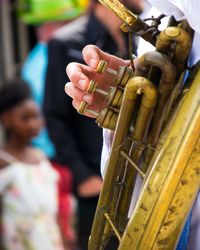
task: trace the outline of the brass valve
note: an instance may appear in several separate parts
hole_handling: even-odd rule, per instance
[[[134,74],[131,68],[126,67],[122,66],[119,67],[118,71],[116,71],[108,67],[106,67],[108,62],[101,60],[98,65],[96,71],[97,73],[101,74],[105,72],[106,72],[113,75],[114,77],[114,82],[116,86],[117,87],[124,88],[126,84],[131,77],[133,77],[133,73]],[[107,97],[106,99],[109,104],[114,103],[110,101],[111,96],[113,101],[113,91],[108,91],[108,92],[102,89],[97,87],[97,83],[93,80],[91,80],[88,87],[86,91],[87,94],[91,94],[95,92],[96,92]],[[96,117],[97,117],[99,113],[95,111],[88,108],[88,103],[83,101],[82,101],[78,109],[78,112],[81,114],[85,114],[83,113],[87,112],[91,114]]]
[[[91,94],[95,92],[99,93],[105,96],[109,93],[104,90],[97,87],[97,83],[93,80],[91,80],[88,87],[86,91],[87,94]],[[92,110],[88,109],[88,103],[83,101],[82,101],[78,109],[78,113],[83,114],[86,112],[88,112],[92,114],[93,115],[98,116],[98,113]],[[98,73],[102,74],[104,71],[106,67],[107,63],[106,61],[101,60],[98,65],[96,71]]]
[[[83,114],[86,112],[90,113],[92,115],[96,118],[96,122],[99,126],[113,130],[115,129],[115,127],[117,120],[118,115],[121,105],[123,96],[124,88],[127,83],[129,79],[133,77],[134,73],[132,69],[128,67],[122,66],[119,67],[117,71],[107,67],[107,62],[102,60],[101,60],[98,65],[96,71],[97,73],[101,74],[105,72],[109,73],[109,74],[113,75],[113,81],[115,86],[114,87],[112,86],[109,91],[106,91],[98,87],[97,83],[93,80],[91,80],[88,87],[85,93],[92,94],[95,92],[105,96],[105,102],[106,109],[105,107],[99,110],[99,112],[96,111],[89,108],[87,102],[82,101],[78,109],[79,114]]]

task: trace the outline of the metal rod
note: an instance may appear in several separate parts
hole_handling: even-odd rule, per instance
[[[117,71],[114,70],[110,68],[105,68],[105,71],[115,76],[117,75]]]
[[[109,93],[104,90],[99,88],[97,88],[96,87],[95,92],[102,94],[101,95],[107,96],[108,94]]]
[[[79,106],[78,110],[77,110],[79,114],[84,114],[86,109],[87,109],[88,105],[88,103],[87,102],[83,102],[83,100]]]
[[[95,116],[96,117],[98,117],[99,113],[91,109],[86,109],[86,113],[87,112]]]
[[[137,164],[135,164],[132,160],[127,154],[126,152],[122,150],[121,152],[121,156],[123,156],[131,165],[132,166],[135,168],[143,179],[145,178],[145,173],[139,168]]]
[[[110,106],[109,109],[113,111],[118,114],[119,114],[120,110],[120,109]]]
[[[106,219],[112,228],[115,234],[119,241],[120,243],[121,239],[122,239],[120,234],[112,221],[108,213],[105,213],[104,215]]]

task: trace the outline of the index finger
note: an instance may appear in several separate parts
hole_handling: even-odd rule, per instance
[[[91,75],[93,70],[88,66],[82,64],[76,63],[72,62],[74,63],[69,63],[66,68],[66,72],[70,80],[74,84],[79,88],[82,90],[86,90],[90,80],[89,79],[90,75]]]
[[[109,54],[103,51],[96,46],[94,45],[87,45],[83,50],[83,57],[85,61],[88,65],[94,69],[96,69],[98,64],[100,60],[103,60],[107,62],[108,63],[107,66],[115,70],[116,70],[120,67],[118,66],[129,66],[130,62],[128,61],[126,61],[120,58]]]

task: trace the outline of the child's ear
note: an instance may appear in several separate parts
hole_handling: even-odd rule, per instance
[[[10,128],[11,124],[12,124],[11,119],[11,117],[9,112],[4,112],[1,116],[1,121],[2,123],[5,128]]]

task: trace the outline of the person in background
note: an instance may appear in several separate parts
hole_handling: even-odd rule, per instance
[[[93,72],[93,79],[97,79],[97,76],[94,72],[95,69],[100,60],[104,60],[109,61],[108,67],[116,69],[120,66],[128,66],[128,62],[104,52],[97,47],[93,46],[87,46],[83,51],[83,56],[88,66],[75,63],[68,65],[67,70],[68,76],[71,82],[67,83],[65,89],[67,94],[73,98],[73,104],[75,108],[78,108],[82,100],[86,101],[98,109],[100,101],[96,99],[91,95],[85,93],[91,76],[91,72]],[[200,19],[198,18],[200,10],[200,5],[198,4],[198,0],[187,1],[183,0],[182,1],[164,0],[149,0],[149,2],[161,12],[168,16],[173,15],[177,21],[179,21],[186,18],[194,31],[194,38],[189,59],[189,66],[194,66],[200,59],[200,52],[199,48],[200,42]],[[177,247],[178,250],[188,249],[193,250],[200,250],[200,195],[199,192],[191,212],[187,220]],[[105,163],[109,156],[113,135],[109,132],[104,132],[104,149],[102,155],[102,172],[105,172],[106,167]],[[106,78],[100,80],[98,85],[102,86]],[[84,84],[80,84],[80,80],[84,80]],[[144,52],[144,46],[139,49]],[[138,185],[136,188],[140,188]]]
[[[112,54],[118,54],[124,58],[128,58],[127,51],[127,40],[120,30],[121,21],[110,11],[103,6],[96,0],[90,0],[91,6],[88,14],[68,24],[56,32],[49,43],[48,50],[48,55],[49,59],[47,71],[45,92],[44,105],[44,112],[46,119],[49,135],[55,146],[56,152],[56,161],[64,165],[68,165],[72,171],[74,184],[74,191],[78,200],[78,221],[79,225],[78,232],[78,240],[82,250],[86,250],[88,240],[100,190],[102,185],[102,180],[100,174],[100,162],[102,142],[102,130],[96,126],[91,119],[78,115],[71,105],[71,99],[65,95],[63,90],[65,83],[70,80],[66,77],[65,68],[67,64],[73,61],[83,63],[82,50],[88,43],[96,45],[108,52]],[[141,0],[135,0],[131,6],[137,13],[141,11],[143,6]],[[85,83],[80,80],[80,86]]]
[[[55,31],[71,21],[81,15],[87,10],[88,2],[87,0],[75,1],[77,0],[58,0],[60,1],[52,0],[46,0],[40,1],[34,0],[30,1],[24,0],[20,0],[17,7],[20,19],[27,25],[33,25],[35,28],[36,35],[38,42],[29,54],[26,59],[21,70],[22,78],[26,80],[30,87],[33,95],[34,99],[41,108],[43,103],[44,93],[45,79],[48,61],[48,48],[47,43],[52,37]],[[49,159],[53,159],[55,155],[54,147],[48,135],[46,128],[44,127],[36,138],[33,139],[32,144],[43,151]]]
[[[26,80],[30,87],[35,101],[41,108],[43,103],[45,78],[48,60],[47,44],[53,35],[55,31],[62,27],[64,24],[68,23],[85,12],[87,8],[88,4],[87,0],[76,1],[74,0],[47,0],[39,1],[33,0],[31,1],[23,0],[18,1],[18,10],[20,19],[26,24],[30,25],[34,25],[38,42],[27,57],[21,71],[22,78]],[[66,166],[62,167],[54,160],[55,154],[54,146],[50,139],[46,128],[44,127],[38,135],[32,141],[33,146],[42,150],[47,157],[51,160],[53,165],[60,176],[59,185],[59,219],[66,244],[72,244],[75,240],[75,235],[70,220],[73,213],[73,201],[71,194],[72,179],[70,169]]]
[[[64,250],[64,246],[62,240],[57,217],[57,187],[58,175],[42,152],[30,146],[30,140],[38,134],[42,126],[42,120],[39,110],[37,106],[31,97],[31,92],[27,84],[20,79],[15,79],[7,83],[0,91],[0,117],[2,125],[5,130],[5,141],[0,151],[0,187],[1,203],[2,207],[1,212],[1,242],[2,244],[1,249],[14,250],[12,249],[25,250],[31,249],[38,250]]]

